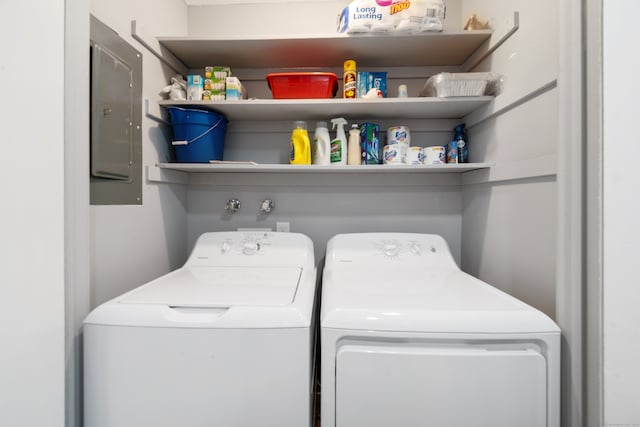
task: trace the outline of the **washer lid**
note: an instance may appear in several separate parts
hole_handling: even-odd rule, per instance
[[[123,295],[117,302],[128,304],[157,304],[175,307],[222,307],[245,306],[285,306],[291,304],[294,300],[302,272],[302,268],[286,267],[214,267],[192,266],[179,269]]]

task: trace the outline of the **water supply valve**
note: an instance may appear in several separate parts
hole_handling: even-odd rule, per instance
[[[261,204],[260,209],[260,213],[267,214],[271,212],[275,207],[275,203],[270,199],[265,199]]]
[[[234,213],[238,212],[241,206],[241,204],[239,200],[234,198],[235,199],[230,199],[226,201],[225,211],[229,213]]]

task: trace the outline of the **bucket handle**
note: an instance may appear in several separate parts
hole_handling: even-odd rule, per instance
[[[188,140],[176,141],[172,141],[172,145],[176,146],[177,145],[187,145],[194,142],[203,137],[216,128],[217,128],[224,118],[221,116],[216,123],[201,134],[189,141]]]

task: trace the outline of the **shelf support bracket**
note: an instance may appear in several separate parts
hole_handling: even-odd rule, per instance
[[[180,60],[171,53],[165,49],[166,52],[162,53],[163,47],[157,42],[157,49],[148,42],[143,35],[139,25],[136,20],[131,20],[131,35],[136,40],[162,62],[177,73],[186,76],[188,73],[188,67]]]
[[[158,103],[148,99],[144,99],[145,111],[145,116],[159,123],[170,125],[170,121],[167,114],[166,110],[163,110]]]
[[[185,185],[189,183],[189,177],[188,173],[179,171],[162,169],[155,165],[146,165],[147,178],[146,176],[148,182],[152,182],[170,184],[181,184]]]
[[[473,53],[462,65],[462,71],[467,72],[472,70],[499,47],[513,34],[519,29],[519,12],[515,11],[512,15],[508,16],[504,21],[496,23],[496,27],[491,37],[488,41],[487,49],[480,48]]]

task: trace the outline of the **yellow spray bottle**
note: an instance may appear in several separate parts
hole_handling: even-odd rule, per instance
[[[291,135],[290,144],[290,164],[311,164],[311,146],[306,124],[306,121],[296,121],[294,124],[294,128]]]

